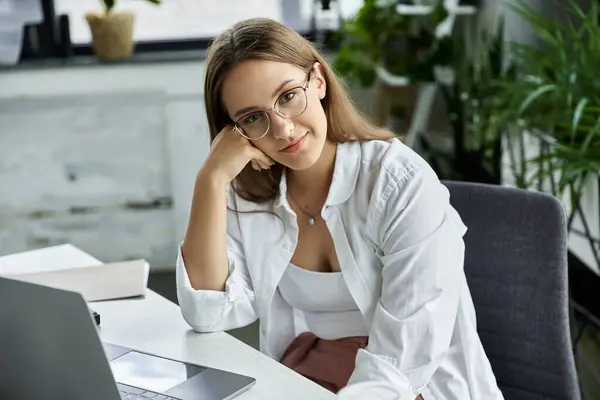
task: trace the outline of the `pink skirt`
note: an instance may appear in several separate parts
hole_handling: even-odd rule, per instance
[[[284,365],[327,389],[335,393],[346,386],[355,367],[355,360],[358,350],[367,346],[369,337],[363,336],[351,337],[334,340],[321,339],[309,332],[305,332],[294,339],[287,348],[282,357],[280,362]],[[424,400],[419,395],[416,400]]]

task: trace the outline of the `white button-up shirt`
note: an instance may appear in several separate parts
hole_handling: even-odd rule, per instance
[[[420,393],[425,400],[457,399],[466,400],[503,399],[476,330],[475,312],[463,268],[465,226],[449,201],[449,192],[424,160],[398,140],[373,141],[338,144],[333,177],[329,193],[321,214],[333,239],[342,274],[369,329],[368,346],[357,353],[355,369],[344,392],[369,399],[370,390],[397,388],[397,398],[412,400]],[[227,238],[230,275],[224,292],[195,290],[191,287],[180,252],[177,262],[178,296],[182,314],[192,328],[201,332],[221,331],[245,326],[260,319],[260,350],[277,361],[294,338],[294,311],[277,290],[281,278],[289,264],[297,244],[298,228],[296,217],[286,198],[286,174],[280,182],[280,194],[272,203],[260,205],[246,201],[228,191],[229,206],[240,211],[261,210],[274,212],[279,218],[269,213],[229,213],[227,219]]]

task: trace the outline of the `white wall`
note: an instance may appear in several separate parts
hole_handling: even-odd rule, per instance
[[[105,261],[143,257],[149,259],[155,269],[173,266],[177,242],[183,238],[195,174],[209,150],[209,140],[202,98],[203,64],[199,61],[140,65],[108,65],[0,72],[0,214],[0,255],[65,242],[71,242]],[[167,205],[159,205],[165,198]]]

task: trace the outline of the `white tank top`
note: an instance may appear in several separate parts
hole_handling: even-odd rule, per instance
[[[353,336],[368,336],[368,329],[361,313],[352,297],[350,292],[341,273],[326,273],[307,270],[290,263],[279,284],[279,291],[283,298],[294,308],[295,330],[296,336],[308,330],[322,339],[338,339]]]

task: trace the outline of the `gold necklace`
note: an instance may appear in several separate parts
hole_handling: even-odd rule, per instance
[[[289,196],[292,201],[302,212],[308,216],[308,222],[309,226],[314,226],[316,220],[314,216],[303,209],[295,200],[291,194],[291,193],[288,192]]]

